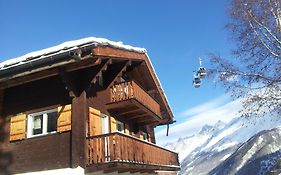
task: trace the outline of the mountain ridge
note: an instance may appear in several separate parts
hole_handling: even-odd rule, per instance
[[[267,132],[272,134],[274,133],[270,131],[281,126],[281,120],[277,117],[271,116],[267,118],[254,118],[251,123],[242,118],[236,118],[232,119],[229,123],[223,123],[222,121],[218,121],[215,125],[206,125],[201,128],[198,132],[192,135],[183,138],[179,138],[177,142],[173,143],[169,143],[164,146],[179,153],[179,159],[181,163],[181,170],[178,174],[218,174],[225,174],[220,169],[225,169],[225,165],[230,166],[230,164],[222,164],[225,162],[237,152],[241,146],[249,144],[253,138],[258,137],[259,134],[266,134]],[[275,133],[275,137],[279,139],[279,133]],[[254,139],[257,145],[263,145]],[[270,144],[274,144],[273,140]],[[224,168],[219,168],[224,165]],[[281,134],[281,128],[280,130],[280,136]],[[246,161],[247,163],[250,159]],[[247,165],[242,165],[243,167]],[[270,167],[273,168],[274,166]]]

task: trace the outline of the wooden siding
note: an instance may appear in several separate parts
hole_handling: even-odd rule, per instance
[[[117,133],[106,134],[87,138],[87,164],[88,166],[101,164],[105,163],[116,162],[129,162],[133,164],[142,164],[164,166],[171,168],[173,166],[175,171],[179,168],[178,155],[173,152],[158,146],[142,140],[121,133],[115,132]]]
[[[0,174],[6,174],[23,173],[28,171],[49,170],[47,169],[65,168],[70,167],[70,136],[71,136],[70,132],[58,133],[42,136],[26,139],[20,141],[10,142],[9,138],[10,132],[10,117],[20,113],[31,113],[35,111],[50,109],[50,107],[54,108],[61,105],[71,103],[71,99],[69,97],[64,85],[59,77],[52,77],[38,81],[7,89],[2,96],[4,96],[3,112],[0,113],[1,133],[0,157],[1,155],[0,167],[6,167],[4,168],[0,168]]]
[[[65,88],[65,86],[62,82],[60,77],[56,76],[51,78],[38,81],[11,88],[5,90],[4,109],[4,115],[7,116],[15,115],[23,112],[46,107],[55,106],[55,105],[59,106],[65,104],[71,104],[71,99],[69,96],[68,92]]]
[[[54,134],[30,139],[26,139],[22,141],[15,142],[5,146],[5,151],[11,153],[12,163],[8,168],[12,174],[25,172],[32,171],[39,171],[51,169],[65,168],[69,167],[70,157],[69,158],[70,146],[70,132],[59,134]]]
[[[86,122],[89,115],[89,107],[101,110],[100,112],[109,116],[113,115],[116,119],[125,123],[125,130],[133,135],[139,136],[139,125],[133,121],[125,121],[126,118],[114,115],[108,110],[107,104],[110,98],[110,86],[100,87],[97,83],[87,82],[93,80],[94,74],[89,74],[89,70],[84,70],[77,73],[71,74],[70,78],[75,77],[73,83],[76,87],[81,88],[82,92],[78,97],[70,96],[65,83],[59,75],[54,76],[5,89],[5,93],[0,93],[0,127],[5,131],[0,133],[0,138],[3,140],[0,146],[0,155],[6,155],[8,164],[4,166],[0,163],[0,167],[4,167],[6,172],[13,173],[23,173],[29,171],[33,171],[72,167],[81,166],[85,163],[88,157],[84,155],[88,148],[86,137]],[[21,141],[9,142],[10,126],[10,117],[23,112],[28,114],[61,106],[72,103],[71,110],[73,114],[71,119],[72,123],[72,130],[65,132],[31,138]],[[106,85],[114,82],[114,76],[124,68],[121,63],[119,68],[114,70],[116,66],[109,66],[102,74],[105,78]],[[121,148],[127,144],[127,140],[131,146],[138,143],[139,139],[127,139],[131,136],[125,137],[116,136],[121,139],[110,143],[123,143],[117,149],[123,152]],[[151,135],[154,135],[153,126],[152,126]],[[2,99],[4,107],[1,108],[1,99]],[[141,141],[139,145],[148,144]],[[5,171],[0,168],[0,174]],[[86,75],[90,77],[84,78],[80,78]],[[96,68],[89,68],[90,71]],[[110,128],[115,131],[117,128]],[[4,139],[3,135],[8,136]],[[2,114],[1,109],[3,109]]]
[[[158,116],[160,117],[161,115],[160,110],[160,106],[149,94],[133,81],[128,81],[130,82],[126,82],[115,84],[110,90],[110,103],[118,102],[134,98],[135,99],[145,106]]]

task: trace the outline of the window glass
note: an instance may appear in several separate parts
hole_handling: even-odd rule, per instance
[[[43,115],[37,115],[33,117],[33,135],[42,134],[43,130],[42,125],[43,127]]]
[[[117,131],[122,132],[124,132],[124,123],[123,123],[119,121],[117,121],[116,125]]]
[[[46,114],[48,115],[47,120],[48,121],[47,124],[47,132],[49,132],[56,131],[57,129],[57,121],[58,115],[57,111],[53,112]]]

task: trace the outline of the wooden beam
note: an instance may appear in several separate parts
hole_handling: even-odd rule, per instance
[[[72,97],[76,96],[75,95],[77,96],[78,95],[77,86],[76,88],[74,82],[73,77],[70,76],[69,73],[68,73],[62,68],[59,69],[59,74],[61,78],[63,83],[65,86],[66,90],[70,91],[69,92],[69,96]]]
[[[141,117],[143,118],[138,118],[133,120],[137,123],[141,123],[144,122],[151,123],[155,122],[155,119],[151,117]]]
[[[154,125],[158,125],[163,123],[156,121],[151,122],[149,121],[146,121],[138,123],[139,126]]]
[[[154,173],[154,170],[141,170],[140,172],[141,174],[148,173]]]
[[[59,75],[60,71],[60,68],[57,66],[52,68],[48,67],[36,70],[28,71],[28,74],[20,76],[18,76],[8,77],[0,81],[0,89],[5,89],[11,87],[16,86],[34,81],[46,78],[53,76]],[[86,60],[84,60],[77,63],[78,62],[71,63],[64,65],[64,68],[65,72],[69,72],[81,69],[90,67],[96,65],[100,64],[101,60],[100,58],[89,58]]]
[[[54,68],[47,70],[31,74],[26,76],[14,78],[14,79],[9,80],[2,82],[0,82],[0,89],[3,89],[27,83],[38,80],[46,78],[60,74],[59,73],[59,69],[57,68]]]
[[[111,59],[107,59],[103,64],[102,62],[102,65],[97,73],[93,78],[91,81],[91,83],[96,83],[97,79],[97,77],[102,76],[102,72],[106,71],[108,66],[108,65],[112,64],[112,60]]]
[[[137,108],[132,110],[128,110],[125,112],[119,112],[118,115],[122,116],[131,115],[129,114],[139,113],[140,111],[141,110]]]
[[[72,120],[71,141],[71,167],[74,168],[80,166],[85,169],[85,163],[86,157],[85,159],[86,137],[86,131],[85,133],[86,127],[86,120],[89,113],[88,109],[86,93],[84,90],[80,95],[81,96],[76,96],[72,101]]]
[[[107,162],[109,163],[104,163],[100,164],[92,165],[86,167],[85,172],[88,173],[99,171],[104,171],[104,173],[111,173],[115,171],[126,169],[127,169],[131,172],[136,173],[134,172],[151,171],[159,170],[168,171],[177,171],[181,168],[174,166],[161,165],[147,164],[138,163],[122,162]]]
[[[142,109],[144,110],[142,111],[144,111],[149,115],[151,116],[156,120],[160,122],[162,121],[161,117],[157,115],[146,107],[147,106],[142,105],[141,103],[136,100],[133,99],[132,102],[137,106]]]
[[[131,66],[132,62],[130,61],[125,61],[124,65],[121,67],[121,71],[120,69],[119,72],[115,75],[114,76],[115,78],[109,82],[108,88],[109,87],[110,87],[115,83],[117,79],[121,77],[126,70],[128,66]]]
[[[107,110],[112,111],[116,111],[116,109],[121,109],[125,107],[126,108],[130,106],[134,106],[136,105],[132,104],[131,100],[124,100],[126,101],[115,102],[106,104],[107,106]]]
[[[138,108],[134,106],[127,106],[124,108],[119,108],[112,110],[112,112],[116,113],[120,113],[118,114],[123,113],[124,113],[128,111],[135,110],[139,109]]]
[[[113,168],[106,169],[102,172],[104,172],[104,174],[106,174],[114,172],[118,170],[119,169],[115,167]]]
[[[117,173],[122,173],[129,172],[129,169],[122,169],[117,171],[119,172]]]
[[[148,114],[146,113],[141,113],[143,114],[136,115],[132,117],[128,117],[128,120],[134,120],[140,118],[142,118],[148,116]]]
[[[93,55],[98,56],[103,56],[124,59],[129,60],[127,59],[144,60],[146,58],[146,54],[144,53],[140,53],[129,51],[124,50],[122,49],[114,48],[107,46],[99,46],[94,48],[93,47],[92,53]]]

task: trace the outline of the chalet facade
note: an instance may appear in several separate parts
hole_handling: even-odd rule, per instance
[[[135,173],[174,172],[179,170],[178,154],[156,145],[155,141],[154,130],[156,126],[173,123],[173,115],[159,81],[150,62],[145,49],[130,46],[100,38],[91,37],[79,40],[67,42],[57,46],[27,54],[23,56],[0,63],[0,174],[18,174],[42,172],[46,174],[87,174],[122,173],[126,174]]]

